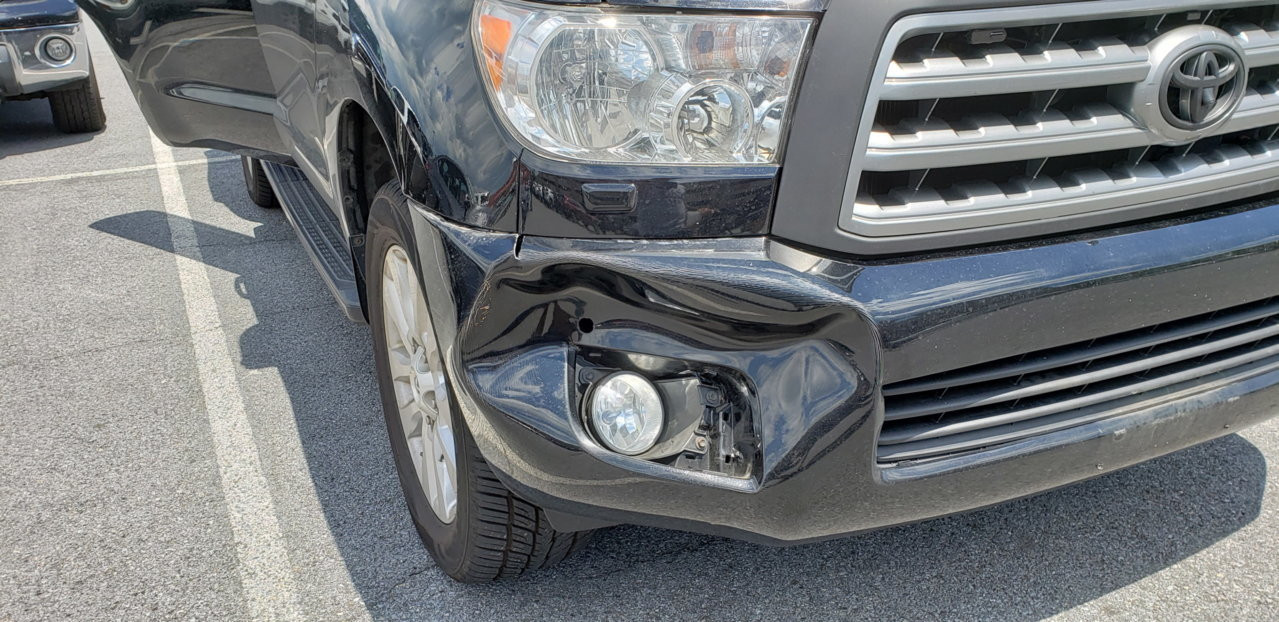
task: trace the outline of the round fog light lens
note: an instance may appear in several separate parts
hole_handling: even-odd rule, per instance
[[[73,47],[70,41],[62,37],[54,37],[48,39],[43,43],[43,49],[46,57],[55,62],[64,62],[70,59],[73,53]]]
[[[593,390],[589,403],[589,413],[596,435],[610,450],[627,455],[637,455],[649,450],[654,446],[661,432],[664,421],[664,410],[657,388],[641,375],[629,372],[619,372],[604,379]]]

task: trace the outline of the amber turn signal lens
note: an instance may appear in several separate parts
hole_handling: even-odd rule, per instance
[[[507,49],[511,39],[512,26],[509,21],[490,15],[481,15],[479,22],[483,56],[490,79],[495,87],[499,87],[502,82],[502,69]]]

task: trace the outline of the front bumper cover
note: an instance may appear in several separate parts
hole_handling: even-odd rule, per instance
[[[1151,400],[1101,421],[985,451],[916,465],[886,466],[874,462],[884,383],[1114,333],[1274,296],[1279,280],[1279,205],[1261,204],[1149,228],[1140,227],[1014,247],[874,264],[819,256],[774,240],[758,238],[697,241],[582,241],[481,233],[447,223],[419,209],[415,216],[420,267],[436,319],[444,342],[455,344],[448,361],[462,412],[482,452],[512,489],[549,509],[562,529],[619,521],[671,527],[774,543],[803,542],[978,508],[1092,477],[1240,429],[1279,413],[1279,369],[1265,368],[1162,401]],[[760,444],[757,469],[746,479],[692,471],[609,453],[593,442],[580,423],[574,369],[583,350],[621,351],[732,369],[749,385]]]
[[[74,23],[11,29],[0,29],[0,97],[9,98],[34,94],[56,89],[88,78],[91,72],[91,63],[87,37],[82,24]],[[61,36],[71,41],[75,51],[70,59],[64,62],[54,62],[42,53],[43,44],[50,36]]]

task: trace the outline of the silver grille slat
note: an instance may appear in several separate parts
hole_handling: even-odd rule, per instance
[[[1146,78],[1151,68],[1146,47],[1128,45],[1116,39],[1109,39],[1078,49],[1058,42],[1035,54],[1021,54],[1007,47],[999,48],[979,59],[965,59],[955,55],[937,54],[911,62],[891,61],[879,99],[888,101],[948,97],[963,97],[999,93],[1027,92],[1059,88],[1064,84],[1074,88],[1135,82]],[[1250,24],[1241,24],[1229,29],[1241,42],[1249,67],[1279,65],[1279,24],[1262,27]]]
[[[940,167],[953,164],[956,152],[962,151],[968,165],[1047,157],[1140,146],[1150,143],[1147,133],[1114,107],[1097,104],[1084,111],[1086,118],[1076,120],[1057,110],[1025,114],[1016,121],[1000,115],[974,115],[968,119],[980,127],[973,130],[951,128],[945,121],[933,119],[913,134],[893,133],[880,126],[872,133],[866,155],[865,170],[886,171]]]
[[[1008,48],[976,60],[962,59],[957,56],[938,55],[913,63],[891,62],[880,97],[884,100],[906,100],[945,97],[961,97],[995,93],[1014,93],[1058,88],[1065,83],[1073,87],[1106,85],[1143,80],[1149,72],[1145,48],[1132,48],[1114,39],[1090,49],[1079,50],[1065,45],[1055,45],[1038,54],[1022,55]]]
[[[1271,91],[1263,93],[1253,90],[1242,101],[1238,110],[1229,122],[1225,125],[1220,133],[1229,133],[1271,125],[1279,124],[1279,92]]]
[[[962,153],[964,164],[971,165],[1089,153],[1149,145],[1157,139],[1117,109],[1106,104],[1092,104],[1080,110],[1081,118],[1071,119],[1065,113],[1055,110],[1025,114],[1015,121],[1000,115],[973,115],[967,118],[977,128],[957,130],[938,118],[931,120],[912,134],[891,131],[878,125],[872,133],[866,153],[864,171],[892,171],[950,166],[954,164],[957,153]],[[1263,93],[1252,90],[1244,99],[1231,121],[1214,134],[1219,135],[1279,124],[1279,90]]]
[[[1193,154],[1153,164],[1148,162],[1128,167],[1112,173],[1098,169],[1083,169],[1072,172],[1068,179],[1058,180],[1044,177],[1013,180],[1008,188],[977,179],[948,189],[953,194],[948,197],[933,189],[895,191],[892,195],[901,205],[882,205],[871,197],[859,197],[857,219],[869,221],[882,218],[885,230],[901,235],[935,230],[932,220],[943,220],[952,227],[957,219],[965,221],[963,226],[988,226],[1006,222],[1003,212],[1011,210],[1035,210],[1035,218],[1045,218],[1073,213],[1076,202],[1085,202],[1092,211],[1130,204],[1135,196],[1145,201],[1176,198],[1217,191],[1239,184],[1270,179],[1275,175],[1274,167],[1279,161],[1279,139],[1259,144],[1259,152],[1251,153],[1234,146],[1222,148],[1208,159],[1201,155]],[[899,215],[904,210],[909,210],[909,218]]]
[[[1240,41],[1245,52],[1245,58],[1250,67],[1256,67],[1271,66],[1279,64],[1279,24],[1272,24],[1262,27],[1249,24],[1245,24],[1232,27],[1227,29]]]
[[[1088,7],[1075,4],[978,10],[906,17],[890,31],[864,114],[841,213],[841,229],[870,237],[914,236],[1035,221],[1165,202],[1174,210],[1179,197],[1202,197],[1228,189],[1238,197],[1279,188],[1279,72],[1249,74],[1246,93],[1232,117],[1190,140],[1168,138],[1122,94],[1134,84],[1151,82],[1154,68],[1168,66],[1162,35],[1187,27],[1176,24],[1143,34],[1140,23],[1156,29],[1169,18],[1218,15],[1221,22],[1205,26],[1236,45],[1250,70],[1279,66],[1279,13],[1272,2],[1237,0],[1117,0]],[[960,41],[969,29],[1008,27],[1052,31],[1042,42],[1010,34],[1008,43],[974,44]],[[1090,24],[1129,18],[1137,29],[1121,38],[1107,34],[1053,40],[1065,26],[1084,33]],[[1110,152],[1102,166],[1081,156]],[[981,166],[1001,166],[984,175]]]

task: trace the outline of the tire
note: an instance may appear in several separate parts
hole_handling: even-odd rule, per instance
[[[275,192],[266,175],[261,160],[247,156],[241,156],[243,174],[247,192],[252,202],[262,208],[278,208],[279,204]]]
[[[75,88],[57,91],[52,91],[47,94],[55,126],[62,133],[85,133],[101,131],[106,127],[106,118],[95,75],[91,68],[89,77]]]
[[[430,309],[421,293],[421,271],[410,231],[409,208],[397,182],[392,181],[379,190],[371,206],[366,237],[367,299],[381,399],[397,473],[418,535],[445,574],[460,582],[477,583],[510,578],[553,565],[585,545],[593,532],[561,532],[552,528],[542,508],[516,496],[500,482],[479,451],[461,415],[442,356],[430,377],[443,377],[443,391],[430,392],[437,404],[435,424],[417,423],[423,439],[428,427],[435,429],[444,419],[451,419],[449,437],[453,443],[456,504],[449,507],[456,513],[445,521],[432,506],[430,488],[420,477],[405,429],[406,416],[399,405],[391,368],[396,368],[401,390],[417,395],[419,385],[403,382],[405,371],[420,368],[422,355],[407,355],[406,340],[401,337],[393,344],[400,363],[391,363],[392,339],[386,327],[396,332],[396,321],[418,326],[413,335],[424,334],[420,324],[407,319],[407,310],[388,322],[384,288],[398,301],[407,298],[401,293],[412,286],[420,297],[421,309]],[[407,258],[410,285],[384,284],[390,263],[400,267]],[[440,459],[427,463],[425,449],[418,453],[425,470],[439,469],[448,457],[447,452],[434,452]],[[433,352],[446,352],[432,335],[437,344]],[[411,360],[420,367],[411,368],[404,363]],[[423,329],[434,336],[433,325]],[[435,490],[448,489],[437,484]]]

